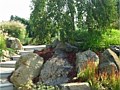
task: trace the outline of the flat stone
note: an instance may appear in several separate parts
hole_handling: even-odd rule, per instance
[[[22,55],[26,55],[34,51],[32,50],[26,51],[22,50],[18,52],[20,53],[18,54]]]
[[[0,90],[14,90],[13,84],[8,82],[6,83],[0,84]]]
[[[0,78],[2,79],[3,78],[7,78],[14,70],[14,68],[6,68],[0,67]]]
[[[16,67],[15,66],[16,61],[5,61],[7,62],[2,62],[0,63],[0,67],[5,67],[8,68],[6,67],[12,68]]]
[[[27,46],[23,46],[24,50],[34,50],[32,51],[37,50],[41,50],[47,46],[45,45],[39,45],[37,46],[29,45]]]
[[[83,83],[71,83],[61,84],[60,86],[60,90],[91,90],[89,84],[90,83],[85,82]]]
[[[14,61],[20,60],[19,59],[21,55],[16,55],[11,57],[13,60]]]

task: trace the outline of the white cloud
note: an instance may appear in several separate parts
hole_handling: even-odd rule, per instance
[[[9,20],[11,15],[15,15],[20,17],[28,19],[30,15],[30,7],[29,7],[31,3],[29,2],[32,0],[0,0],[0,23],[1,21],[5,21]]]

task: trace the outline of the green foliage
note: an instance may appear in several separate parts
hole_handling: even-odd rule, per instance
[[[28,80],[26,83],[22,84],[18,87],[18,90],[32,90],[32,88],[34,85],[31,80]]]
[[[15,37],[20,39],[21,41],[22,42],[23,42],[25,37],[26,31],[25,26],[19,22],[17,21],[9,21],[7,22],[1,22],[0,25],[0,30],[4,31],[2,32],[4,33],[8,33],[9,36]]]
[[[32,84],[34,83],[30,80],[27,80],[29,81],[25,83],[20,85],[18,88],[20,90],[61,90],[57,87],[59,86],[54,86],[46,85],[40,82],[39,84],[39,82],[36,84]]]
[[[91,77],[95,77],[94,76],[96,72],[95,73],[96,69],[96,66],[93,60],[88,60],[87,62],[83,63],[83,65],[81,66],[83,66],[80,72],[79,74],[78,72],[77,78],[81,78],[82,81],[88,81]]]
[[[115,0],[91,0],[85,1],[87,0],[81,1],[83,0],[76,0],[80,3],[77,5],[78,7],[79,12],[78,10],[78,16],[80,16],[80,19],[81,17],[80,21],[79,21],[81,24],[84,24],[87,26],[88,31],[92,32],[93,31],[96,29],[101,29],[99,28],[104,29],[105,29],[111,26],[109,25],[118,19],[117,16],[118,18],[117,13],[117,5],[116,7],[117,1]],[[82,18],[82,20],[83,21],[85,21],[81,23],[81,21]],[[82,11],[80,10],[82,7]],[[85,17],[87,18],[83,19]]]
[[[33,90],[60,90],[57,86],[53,86],[47,85],[40,83],[39,83],[35,86],[34,86]]]
[[[99,75],[96,76],[98,77],[93,77],[93,78],[89,80],[89,82],[91,86],[92,90],[101,90],[101,88],[104,88],[106,90],[119,90],[120,88],[120,74],[118,71],[117,74],[114,70],[110,75],[105,72]]]
[[[0,49],[5,49],[6,47],[6,42],[4,37],[3,34],[0,34]]]
[[[50,43],[54,38],[57,38],[63,41],[65,41],[65,39],[70,40],[72,39],[70,39],[72,35],[71,31],[72,32],[75,30],[74,15],[76,13],[75,10],[75,6],[74,8],[75,3],[74,0],[67,0],[69,1],[61,0],[33,0],[33,9],[30,20],[31,21],[32,29],[34,32],[34,36],[36,39],[36,41],[42,44],[46,43]]]
[[[74,33],[76,28],[80,28],[81,29],[86,28],[89,32],[94,31],[100,29],[104,29],[110,27],[112,23],[116,21],[118,16],[117,11],[117,7],[116,5],[117,1],[115,0],[86,0],[88,1],[84,0],[32,0],[32,10],[33,10],[30,17],[30,24],[33,31],[33,37],[37,39],[33,40],[40,44],[52,43],[53,39],[57,38],[64,42],[64,41],[73,42],[74,42],[74,38],[76,36],[72,34]]]
[[[98,69],[93,61],[89,61],[88,59],[88,62],[83,65],[86,67],[83,68],[77,76],[77,78],[86,82],[86,81],[89,82],[90,86],[91,86],[91,90],[120,90],[120,72],[117,72],[113,69],[112,73],[108,74],[107,72],[100,73],[99,74]]]
[[[93,49],[91,50],[101,50],[107,48],[111,45],[120,45],[120,37],[119,39],[120,35],[120,31],[118,30],[113,29],[109,29],[105,31],[95,31],[91,33],[86,31],[77,31],[73,34],[75,34],[75,39],[78,43],[79,42],[81,43],[79,44],[78,45],[81,50]]]
[[[30,28],[30,25],[29,20],[27,20],[23,18],[16,16],[11,15],[10,20],[11,21],[18,21],[26,26],[26,32],[29,38],[30,37],[32,36],[32,32]]]
[[[5,39],[2,33],[0,33],[0,63],[3,55],[3,50],[6,49],[6,44]]]

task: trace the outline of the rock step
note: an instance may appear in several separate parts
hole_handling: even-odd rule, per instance
[[[27,51],[21,50],[19,52],[20,55],[26,55],[33,52],[32,50]]]
[[[45,45],[40,45],[36,46],[32,45],[27,45],[29,46],[23,46],[23,49],[27,51],[28,50],[29,51],[30,50],[34,51],[35,50],[41,50],[47,46]]]
[[[15,90],[13,84],[9,82],[5,82],[7,83],[0,83],[0,90]]]
[[[11,56],[12,60],[12,61],[16,61],[19,60],[19,59],[21,55],[14,55],[16,56]]]
[[[15,66],[16,61],[7,61],[5,62],[0,62],[0,67],[12,68],[16,67]]]
[[[16,69],[14,68],[6,68],[0,67],[0,79],[6,78]]]
[[[91,90],[89,84],[90,83],[85,82],[83,83],[70,83],[62,84],[58,87],[60,87],[60,90]]]

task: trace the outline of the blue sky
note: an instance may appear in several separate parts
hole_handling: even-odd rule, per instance
[[[8,21],[9,20],[11,15],[13,15],[16,16],[14,15],[27,19],[29,19],[31,11],[30,8],[31,2],[30,1],[32,0],[0,0],[0,22],[3,21]]]

